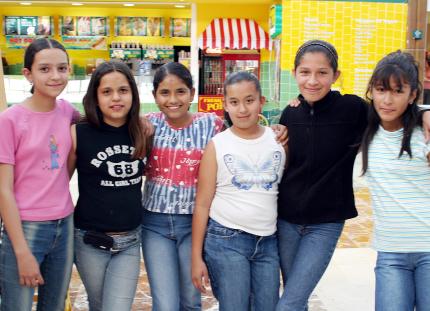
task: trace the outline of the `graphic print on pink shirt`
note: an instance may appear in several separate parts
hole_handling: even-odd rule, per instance
[[[51,164],[51,168],[52,170],[57,169],[59,169],[58,159],[59,159],[58,145],[56,142],[55,136],[54,135],[50,135],[50,141],[49,145],[50,151]]]
[[[201,156],[204,151],[196,149],[190,150],[180,150],[153,148],[147,168],[148,168],[148,176],[154,183],[172,186],[183,186],[187,187],[194,186],[197,181],[197,174],[200,162]],[[171,155],[174,154],[173,162]]]

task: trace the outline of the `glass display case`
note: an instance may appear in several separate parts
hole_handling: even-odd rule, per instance
[[[232,73],[238,71],[249,71],[259,77],[260,69],[260,54],[223,54],[215,56],[203,55],[202,58],[203,60],[200,81],[200,94],[209,95],[219,95],[223,94],[223,83],[227,76]]]

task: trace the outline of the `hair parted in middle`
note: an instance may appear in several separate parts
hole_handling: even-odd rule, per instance
[[[143,158],[148,154],[149,146],[148,138],[144,134],[143,125],[140,119],[140,100],[137,85],[129,67],[125,64],[118,61],[112,60],[100,64],[92,74],[87,91],[83,99],[83,103],[85,114],[85,121],[95,127],[99,127],[103,122],[103,116],[98,104],[98,96],[97,92],[102,78],[107,74],[114,72],[122,73],[127,80],[132,93],[132,104],[127,116],[127,124],[129,133],[135,150],[132,158]]]

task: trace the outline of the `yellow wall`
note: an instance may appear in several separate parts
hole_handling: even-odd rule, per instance
[[[3,26],[3,15],[34,16],[54,16],[54,29],[55,33],[54,38],[60,41],[58,22],[59,24],[59,16],[110,16],[110,34],[108,42],[115,41],[127,41],[140,42],[146,44],[177,45],[190,45],[190,38],[168,38],[168,30],[169,20],[171,17],[182,18],[191,18],[191,9],[180,9],[171,8],[157,9],[131,8],[100,7],[48,6],[44,7],[38,6],[25,7],[21,6],[17,7],[4,7],[0,9],[0,21]],[[166,37],[114,37],[114,16],[124,16],[165,17],[165,31]],[[73,64],[85,65],[87,58],[109,58],[109,51],[77,50],[70,50],[69,54]],[[0,47],[9,64],[22,63],[24,50],[22,49],[7,49],[5,37],[2,28],[0,39]]]
[[[242,4],[233,4],[229,5],[223,4],[197,4],[197,33],[199,37],[214,18],[246,18],[255,20],[267,33],[268,31],[268,27],[270,4],[250,4],[246,5]],[[261,60],[263,61],[268,60],[269,52],[265,50],[262,50],[261,55]]]
[[[321,39],[331,42],[336,48],[339,54],[339,68],[343,72],[335,87],[346,93],[353,93],[363,97],[368,80],[378,60],[388,53],[406,47],[407,3],[388,3],[325,1],[283,0],[283,11],[282,54],[282,71],[292,71],[295,54],[299,46],[306,41],[313,39]]]
[[[6,7],[0,8],[0,21],[3,26],[3,15],[10,15],[49,16],[54,16],[54,27],[55,33],[54,38],[61,42],[60,37],[58,34],[59,29],[58,25],[60,16],[110,16],[110,36],[108,41],[138,41],[145,44],[180,45],[190,45],[190,38],[170,38],[167,36],[163,38],[151,37],[114,37],[114,16],[145,16],[164,17],[166,22],[165,27],[165,33],[168,34],[168,21],[170,17],[185,18],[191,18],[191,9],[180,9],[170,8],[158,9],[99,7],[49,6],[33,6],[29,7],[19,6],[14,7]],[[228,5],[211,3],[213,4],[197,4],[197,35],[199,36],[214,18],[226,17],[235,18],[247,18],[254,19],[264,30],[268,32],[268,24],[270,4],[251,4],[247,5],[239,4]],[[108,51],[70,50],[69,53],[73,64],[84,65],[88,58],[109,58]],[[6,49],[6,42],[2,28],[0,39],[0,47],[9,64],[22,63],[23,55],[24,50],[10,49]],[[268,60],[270,54],[267,50],[262,50],[262,61]]]

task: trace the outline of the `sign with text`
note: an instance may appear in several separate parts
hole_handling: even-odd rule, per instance
[[[66,49],[83,50],[107,50],[107,37],[103,36],[62,36],[63,44]]]
[[[211,95],[207,96],[205,95],[201,95],[203,96],[199,96],[198,103],[198,111],[201,112],[209,112],[214,113],[221,117],[223,117],[224,113],[223,104],[223,96],[221,95]]]

